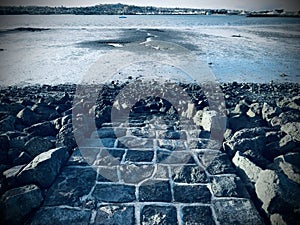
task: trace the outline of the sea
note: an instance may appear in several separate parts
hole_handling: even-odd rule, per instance
[[[276,17],[272,18],[236,16],[228,16],[172,15],[129,15],[124,18],[114,15],[13,15],[8,16],[0,16],[0,86],[42,84],[77,84],[81,82],[92,65],[96,63],[100,57],[110,54],[118,53],[126,44],[132,42],[143,43],[150,38],[154,39],[162,37],[164,41],[175,42],[191,51],[196,52],[197,57],[206,64],[219,82],[253,82],[257,83],[280,82],[300,82],[300,18],[282,18]],[[146,36],[140,35],[142,31],[146,31]]]

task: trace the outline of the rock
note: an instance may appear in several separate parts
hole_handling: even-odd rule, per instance
[[[10,141],[10,148],[14,148],[23,149],[25,148],[25,143],[28,139],[28,137],[26,136],[19,136],[11,138],[10,137],[9,143]]]
[[[132,202],[136,200],[135,191],[135,186],[119,184],[97,184],[92,194],[93,197],[97,200],[101,202],[118,203]]]
[[[0,206],[1,210],[0,211],[1,219],[4,224],[19,225],[23,224],[24,220],[28,214],[32,212],[41,205],[43,199],[41,191],[37,186],[33,185],[29,185],[13,189],[12,189],[4,193],[0,201],[1,202]]]
[[[264,129],[260,128],[246,128],[236,132],[229,141],[224,142],[223,145],[224,149],[228,152],[230,156],[233,156],[237,151],[244,152],[250,149],[259,152],[261,152],[266,144],[265,132]]]
[[[204,111],[202,116],[202,120],[201,124],[204,130],[212,132],[212,130],[218,131],[223,133],[225,131],[226,123],[226,117],[223,116],[218,113],[219,112],[213,111]]]
[[[240,197],[249,198],[249,195],[244,185],[240,179],[238,177],[234,176],[217,176],[212,178],[212,182],[211,187],[212,193],[217,197]]]
[[[91,213],[90,210],[81,209],[67,208],[53,207],[49,207],[51,208],[42,208],[34,215],[30,225],[65,225],[69,224],[76,225],[88,225],[90,220]]]
[[[215,224],[210,206],[184,206],[182,209],[182,219],[184,224],[188,224],[207,225],[215,225]]]
[[[285,222],[280,214],[272,214],[270,217],[271,224],[274,225],[287,225],[287,223]]]
[[[292,123],[288,123],[284,124],[281,128],[281,132],[282,131],[291,136],[295,141],[300,142],[300,122],[290,122]]]
[[[68,125],[64,125],[59,131],[57,135],[56,147],[60,147],[64,146],[69,150],[67,151],[72,151],[77,145],[75,137],[74,136],[72,124],[66,124]],[[80,136],[83,138],[83,136],[79,135],[78,133],[77,137],[80,138]],[[80,141],[81,140],[76,140],[78,141]]]
[[[225,154],[224,154],[217,152],[200,152],[198,156],[204,167],[210,174],[215,175],[226,173],[226,174],[235,173],[235,171],[232,164],[229,160],[228,156]]]
[[[250,181],[255,183],[257,181],[259,174],[262,170],[261,168],[257,166],[247,158],[243,156],[244,155],[240,152],[236,152],[236,153],[232,160],[233,162],[239,170],[239,173],[243,180],[247,180],[249,179]]]
[[[288,154],[280,156],[274,159],[274,163],[276,166],[278,171],[282,171],[289,179],[300,185],[300,153],[288,153]]]
[[[144,202],[171,202],[172,198],[170,183],[167,181],[152,180],[148,180],[148,181],[142,183],[140,187],[139,188],[139,201]]]
[[[261,119],[258,117],[250,117],[246,115],[240,114],[230,117],[228,121],[229,127],[231,129],[234,131],[238,131],[245,128],[253,128],[260,127],[262,124]]]
[[[300,207],[300,190],[298,185],[282,175],[278,174],[274,171],[270,170],[265,170],[260,173],[257,181],[255,185],[255,189],[258,197],[263,203],[262,207],[267,213],[272,214],[278,213],[284,216],[284,215],[288,214],[290,218],[299,218],[299,212],[297,212]],[[295,220],[294,223],[289,224],[295,224],[299,221]]]
[[[232,112],[235,114],[245,115],[249,109],[249,108],[248,104],[244,101],[240,101],[235,107],[234,111]]]
[[[24,125],[29,126],[30,126],[34,124],[39,122],[39,116],[30,109],[31,108],[25,107],[27,108],[22,109],[17,115],[16,117],[20,119],[22,120],[20,121],[22,121]]]
[[[120,166],[120,171],[122,180],[126,183],[128,183],[137,184],[146,179],[152,176],[153,173],[155,168],[153,165],[136,165],[133,164],[129,165],[124,165]]]
[[[134,207],[132,206],[103,206],[98,209],[97,212],[95,219],[95,224],[100,225],[109,225],[116,224],[129,225],[133,225],[135,224]]]
[[[52,142],[46,138],[38,137],[34,137],[32,138],[26,142],[25,147],[26,152],[29,153],[30,156],[33,157],[33,158],[42,153],[45,152],[54,147]]]
[[[68,154],[65,148],[61,147],[61,148],[52,149],[37,156],[18,174],[17,179],[21,184],[36,184],[42,188],[46,188],[51,185],[58,174],[61,168],[68,158]]]
[[[249,109],[246,114],[250,117],[253,117],[251,118],[261,116],[261,113],[262,109],[259,103],[252,103],[249,107]]]
[[[17,158],[13,159],[13,165],[17,165],[28,164],[32,159],[32,158],[29,154],[25,152],[21,152],[18,156]]]
[[[3,176],[5,177],[5,181],[9,188],[13,188],[17,187],[17,180],[16,178],[17,174],[27,165],[17,165],[19,166],[15,166],[3,172]]]
[[[95,184],[97,173],[95,169],[90,167],[85,167],[73,168],[68,166],[63,168],[62,172],[57,178],[53,184],[49,189],[45,198],[44,206],[50,206],[65,205],[75,207],[81,206],[81,202],[80,199],[89,194]]]
[[[59,116],[58,112],[53,108],[49,106],[44,103],[38,103],[32,107],[33,112],[37,113],[43,121],[52,120],[58,118]]]
[[[175,185],[174,188],[174,200],[175,202],[186,203],[205,203],[209,204],[211,200],[211,194],[209,190],[206,186],[198,185]]]
[[[243,153],[243,157],[244,156],[247,158],[256,165],[262,168],[266,168],[270,163],[271,165],[272,159],[271,160],[271,161],[267,159],[261,154],[258,152],[254,151],[250,149],[246,151]]]
[[[25,128],[25,132],[27,132],[32,135],[35,136],[39,136],[43,137],[50,136],[56,136],[56,132],[57,133],[53,124],[53,123],[46,121],[48,122],[44,122],[36,124],[35,124],[28,128]]]
[[[264,103],[262,109],[262,118],[268,122],[270,122],[273,117],[277,116],[281,113],[281,109],[277,107],[273,107],[268,104],[269,103]]]
[[[16,121],[15,117],[10,115],[11,116],[8,116],[4,119],[0,121],[0,132],[14,131],[15,129],[15,121]]]
[[[177,220],[177,216],[176,209],[174,206],[159,206],[147,205],[145,206],[144,206],[141,212],[141,224],[144,225],[152,225],[156,224],[167,225],[176,225],[178,224]]]
[[[215,200],[213,204],[214,204],[214,207],[216,215],[220,224],[225,225],[231,225],[235,224],[239,225],[243,224],[248,225],[264,225],[264,224],[259,214],[254,206],[249,199],[231,199],[229,200],[223,199],[221,200]]]
[[[172,167],[172,177],[175,183],[206,183],[208,182],[208,178],[205,173],[205,172],[202,167],[198,166],[189,165],[186,165],[182,166],[176,166]]]
[[[3,163],[3,164],[7,163],[8,157],[9,141],[7,136],[5,135],[0,135],[0,164]]]

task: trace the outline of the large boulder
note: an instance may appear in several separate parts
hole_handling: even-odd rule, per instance
[[[2,224],[19,225],[24,224],[24,220],[26,217],[28,215],[40,206],[43,200],[42,193],[40,189],[35,185],[29,185],[13,189],[12,189],[4,193],[0,201],[0,212]]]
[[[262,109],[262,118],[268,122],[270,122],[271,121],[273,117],[277,116],[281,113],[281,109],[275,106],[275,107],[272,106],[267,103],[264,103]]]
[[[58,112],[55,109],[48,105],[44,103],[38,103],[32,107],[32,110],[39,115],[42,120],[52,120],[58,118],[59,116]]]
[[[39,115],[38,115],[29,108],[27,107],[23,109],[17,114],[18,115],[16,117],[22,120],[20,121],[22,121],[24,125],[29,126],[30,126],[34,124],[39,122]]]
[[[11,116],[8,116],[2,120],[0,122],[0,132],[14,131],[15,129],[15,125],[16,119],[15,117],[10,115]]]
[[[30,154],[30,156],[34,158],[35,157],[41,153],[45,152],[52,148],[53,146],[53,144],[49,139],[40,137],[33,137],[28,141],[26,142],[25,147],[26,152]]]
[[[276,167],[277,170],[282,172],[291,180],[300,185],[300,153],[289,153],[285,155],[282,155],[274,159],[274,163]]]
[[[50,186],[53,182],[58,174],[61,168],[68,158],[68,154],[66,148],[60,147],[62,148],[58,148],[52,149],[37,156],[18,174],[17,179],[19,183],[24,184],[36,184],[42,188],[46,188]]]
[[[293,138],[293,140],[300,142],[300,122],[290,122],[285,124],[281,127],[281,131],[282,131],[289,135]]]
[[[255,185],[255,189],[258,197],[263,203],[262,207],[268,215],[275,214],[280,214],[287,224],[290,225],[296,224],[299,222],[300,214],[299,210],[300,206],[300,189],[298,185],[290,180],[286,177],[281,174],[271,170],[264,170],[259,174],[258,179]]]
[[[9,142],[8,137],[5,135],[1,135],[0,138],[0,164],[5,163],[7,163],[8,156]]]
[[[266,131],[262,128],[246,128],[236,132],[229,141],[224,142],[223,145],[224,149],[228,152],[230,156],[233,156],[237,151],[244,152],[250,149],[257,152],[261,152],[264,148],[266,143],[265,132]]]
[[[25,131],[34,136],[40,136],[44,137],[49,136],[56,136],[57,131],[56,131],[54,126],[53,123],[46,121],[48,122],[44,122],[32,125],[31,127],[25,129]]]
[[[259,173],[263,170],[262,169],[256,165],[247,158],[241,153],[240,152],[236,152],[235,156],[233,158],[233,162],[239,170],[238,170],[241,177],[245,180],[249,180],[254,183],[257,181]]]

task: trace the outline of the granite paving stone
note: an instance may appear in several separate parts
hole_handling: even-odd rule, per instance
[[[167,206],[151,205],[147,205],[145,206],[144,206],[141,212],[141,224],[144,225],[153,225],[157,224],[166,225],[178,225],[176,208],[173,206]]]
[[[210,207],[208,206],[186,206],[182,208],[182,214],[183,224],[188,225],[214,225],[216,224],[213,218],[212,211]]]
[[[139,201],[144,202],[171,202],[172,198],[171,187],[169,182],[168,181],[150,180],[143,183],[142,184],[139,188]]]
[[[174,198],[175,202],[188,203],[204,203],[208,204],[211,202],[211,198],[212,196],[207,186],[201,185],[182,185],[176,184],[174,187]]]
[[[95,218],[94,225],[122,225],[135,225],[135,221],[134,206],[110,205],[108,206],[102,206],[97,209],[96,217]]]

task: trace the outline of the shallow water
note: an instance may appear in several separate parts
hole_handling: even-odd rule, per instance
[[[0,79],[0,85],[27,84],[40,84],[80,83],[91,66],[106,54],[110,54],[116,49],[120,50],[125,45],[132,42],[137,44],[150,39],[174,42],[183,46],[196,53],[200,60],[208,65],[218,81],[225,82],[237,81],[242,82],[268,82],[272,80],[279,82],[300,82],[300,76],[300,19],[294,18],[248,18],[240,16],[129,16],[125,19],[120,19],[116,16],[84,16],[66,15],[36,16],[22,15],[20,16],[0,16],[0,66],[1,70]],[[20,27],[45,28],[50,30],[37,30],[15,29]],[[160,29],[158,30],[145,30],[150,29]],[[279,76],[283,74],[288,76]]]

